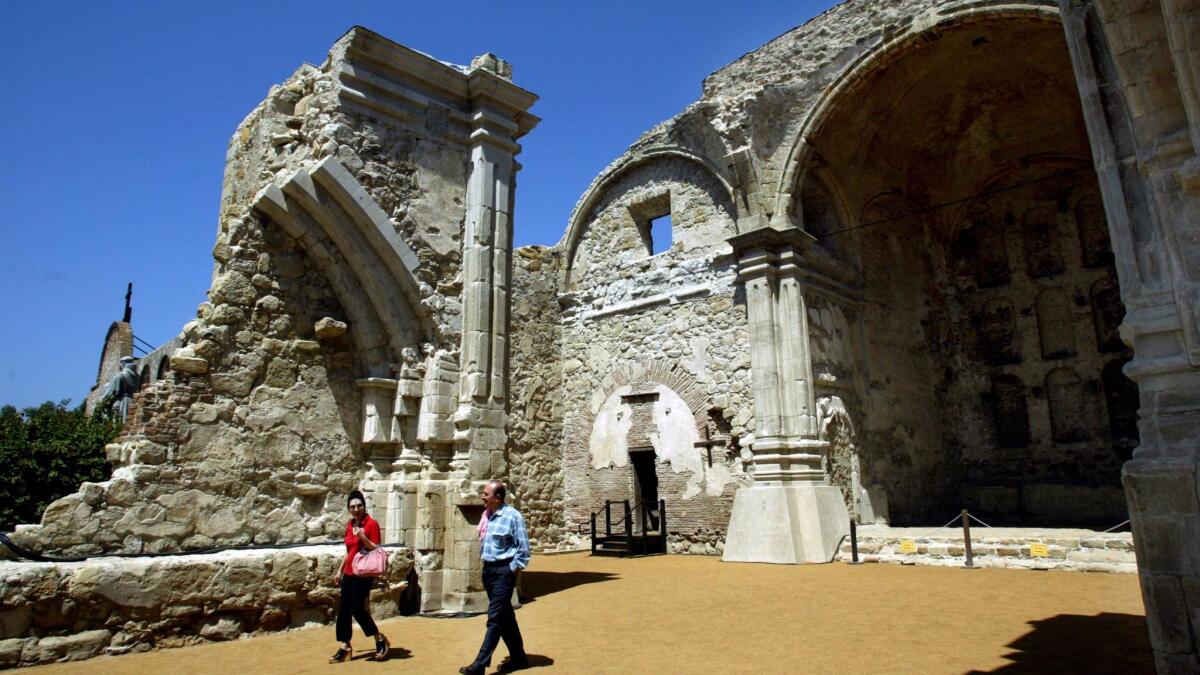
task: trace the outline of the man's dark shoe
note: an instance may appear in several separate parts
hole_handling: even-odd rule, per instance
[[[529,669],[530,665],[527,659],[514,660],[510,657],[506,657],[498,666],[497,671],[501,673],[507,673],[525,669]]]
[[[461,667],[458,672],[462,675],[485,675],[485,669],[477,666],[474,663],[466,666]]]

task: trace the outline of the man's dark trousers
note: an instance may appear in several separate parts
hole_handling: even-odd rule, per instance
[[[492,655],[502,637],[509,652],[510,660],[514,662],[524,662],[526,658],[522,639],[511,600],[514,589],[516,573],[509,566],[510,560],[493,562],[484,562],[482,581],[489,599],[487,628],[482,645],[473,665],[482,669],[490,665]]]

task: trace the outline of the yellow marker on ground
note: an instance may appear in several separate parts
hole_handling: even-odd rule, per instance
[[[905,553],[915,553],[917,549],[915,542],[912,540],[902,540],[900,543],[900,552]]]
[[[1047,545],[1043,543],[1030,543],[1030,554],[1034,557],[1047,557],[1049,553]]]

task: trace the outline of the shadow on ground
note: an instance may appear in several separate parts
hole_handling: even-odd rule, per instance
[[[539,571],[526,570],[521,573],[520,594],[523,603],[531,602],[541,597],[578,586],[617,579],[620,575],[604,572],[573,571],[567,572]]]
[[[1016,651],[1005,655],[1012,663],[987,672],[1015,674],[1061,672],[1093,673],[1154,674],[1153,655],[1149,640],[1145,616],[1111,613],[1102,613],[1094,616],[1062,614],[1046,619],[1029,622],[1030,631],[1007,645]],[[974,675],[985,671],[969,671]]]

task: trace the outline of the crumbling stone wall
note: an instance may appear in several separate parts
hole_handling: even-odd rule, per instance
[[[338,546],[308,546],[282,550],[231,551],[187,557],[112,559],[66,564],[5,562],[0,567],[0,668],[87,659],[102,654],[113,655],[235,639],[252,634],[329,623],[335,620],[339,593],[332,580],[345,555]],[[376,584],[370,598],[372,615],[383,620],[414,608],[402,585],[414,567],[409,551],[392,552],[387,573]]]
[[[628,450],[635,445],[653,447],[658,496],[666,501],[668,529],[678,537],[707,539],[727,525],[734,490],[746,481],[740,442],[752,429],[748,335],[725,239],[733,233],[733,209],[727,187],[699,162],[679,157],[659,157],[611,174],[591,197],[593,206],[578,228],[559,245],[567,257],[562,333],[563,463],[566,520],[569,527],[587,523],[591,513],[601,510],[605,500],[635,499],[635,477]],[[651,256],[647,220],[668,213],[672,221],[672,244],[667,252]],[[636,417],[622,417],[625,397],[652,393],[639,425]],[[702,545],[696,552],[713,552]]]
[[[563,387],[562,358],[562,325],[557,293],[561,254],[554,249],[531,245],[514,251],[511,357],[508,452],[509,469],[508,480],[515,504],[523,513],[534,547],[554,546],[565,537],[562,444],[563,403],[560,393]]]
[[[357,27],[339,40],[322,66],[303,66],[245,119],[230,142],[209,297],[182,331],[183,346],[171,357],[171,374],[137,397],[134,418],[110,456],[119,465],[111,481],[89,486],[51,506],[41,526],[22,526],[16,538],[35,550],[87,553],[105,550],[168,551],[234,544],[321,541],[341,534],[345,493],[363,480],[364,378],[391,378],[402,348],[431,344],[450,359],[459,350],[463,288],[460,272],[469,157],[466,116],[449,101],[430,100],[422,115],[409,115],[379,91],[408,96],[407,86],[391,82],[392,68],[450,70],[465,80],[467,69],[454,70]],[[356,231],[355,210],[365,212],[379,231]],[[395,257],[370,257],[376,239]],[[380,517],[387,517],[390,500],[372,501]],[[456,381],[444,397],[456,406]],[[436,441],[450,445],[454,429],[450,430]]]

